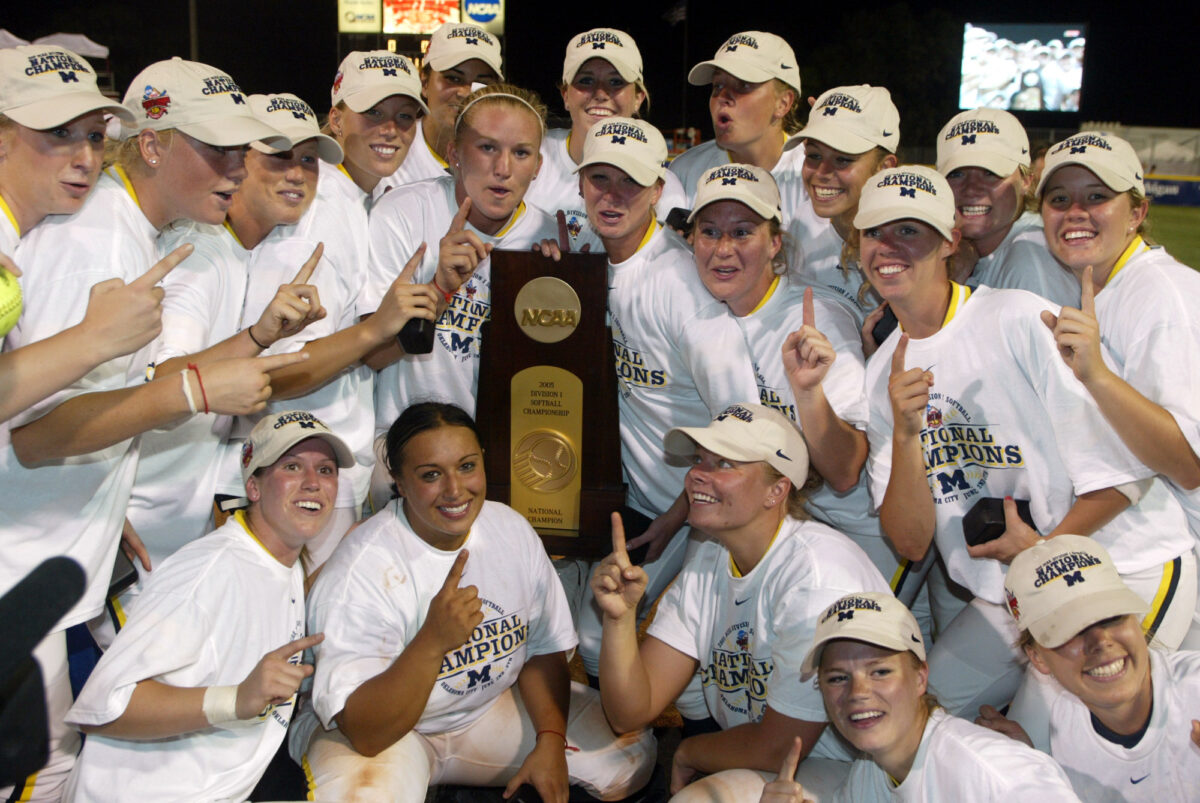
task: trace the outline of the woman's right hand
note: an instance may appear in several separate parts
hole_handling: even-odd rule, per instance
[[[627,553],[623,523],[619,513],[613,512],[612,517],[612,534],[613,552],[599,564],[591,581],[591,588],[598,605],[605,616],[612,619],[619,619],[635,610],[645,591],[648,581],[647,573],[640,567],[632,564]]]
[[[457,556],[442,587],[431,601],[425,623],[422,628],[436,642],[440,655],[458,648],[468,641],[473,631],[483,621],[482,604],[475,586],[459,587],[469,554],[464,548]]]
[[[802,785],[794,780],[795,772],[799,763],[802,750],[803,742],[800,737],[795,737],[792,746],[784,760],[776,780],[766,784],[763,789],[759,803],[813,803],[810,799],[805,796]]]
[[[492,244],[483,242],[475,232],[465,229],[472,202],[469,196],[462,201],[446,235],[439,242],[439,258],[435,278],[436,285],[451,294],[470,279],[479,263],[488,257],[492,250]]]
[[[895,432],[911,438],[918,437],[925,422],[925,411],[929,401],[929,389],[935,384],[932,372],[918,368],[905,369],[906,350],[909,342],[908,335],[901,335],[892,358],[888,389],[892,407]]]

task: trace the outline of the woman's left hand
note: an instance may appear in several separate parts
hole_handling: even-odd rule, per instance
[[[1094,287],[1092,280],[1093,268],[1089,266],[1082,271],[1080,308],[1062,307],[1057,317],[1048,311],[1041,312],[1043,323],[1053,332],[1056,344],[1063,360],[1070,367],[1077,379],[1088,385],[1109,370],[1102,360],[1101,342],[1098,323],[1095,313]]]
[[[535,745],[506,787],[503,797],[508,800],[525,783],[533,786],[544,803],[566,803],[568,799],[569,783],[565,753],[566,747],[562,736],[544,730],[539,736]]]
[[[1007,564],[1018,554],[1041,540],[1039,534],[1020,517],[1016,503],[1012,497],[1005,497],[1004,504],[1006,530],[999,538],[974,546],[967,545],[968,554],[973,558],[992,558]]]

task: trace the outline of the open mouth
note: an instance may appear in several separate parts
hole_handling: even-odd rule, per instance
[[[985,216],[991,211],[992,207],[983,205],[965,205],[959,207],[960,214],[965,218]]]
[[[840,188],[836,188],[813,186],[813,198],[817,201],[830,201],[844,195],[846,191]]]
[[[279,195],[286,201],[291,204],[298,204],[302,202],[305,196],[302,192],[291,190],[287,190],[283,191],[280,191]]]
[[[597,118],[614,116],[616,112],[606,107],[601,107],[600,106],[587,108],[584,112],[588,115]]]
[[[848,719],[852,726],[857,727],[869,727],[873,725],[884,716],[884,712],[877,710],[869,710],[867,711],[854,712],[848,715]]]
[[[692,503],[705,504],[715,504],[719,501],[716,497],[700,492],[693,492],[691,495],[691,499]]]
[[[397,146],[382,144],[375,144],[370,146],[371,150],[377,154],[381,159],[389,160],[393,158],[399,149]]]
[[[218,197],[222,206],[227,206],[231,204],[232,200],[233,191],[217,191],[213,193]]]
[[[1090,241],[1096,238],[1096,232],[1079,230],[1073,230],[1063,234],[1062,239],[1068,242]]]
[[[470,500],[454,505],[441,505],[437,506],[437,510],[445,517],[452,519],[456,519],[465,516],[470,506]]]
[[[874,269],[879,276],[884,278],[897,275],[905,270],[906,266],[901,264],[896,264],[888,264],[876,266]]]
[[[300,500],[295,503],[295,506],[308,511],[319,512],[323,509],[323,505],[319,502],[312,500]]]

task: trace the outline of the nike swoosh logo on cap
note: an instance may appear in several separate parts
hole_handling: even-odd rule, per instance
[[[780,458],[791,461],[791,458],[782,453],[782,449],[777,449],[776,454]]]

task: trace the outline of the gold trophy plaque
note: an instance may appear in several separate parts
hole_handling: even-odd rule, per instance
[[[611,549],[609,514],[624,504],[625,487],[621,480],[616,377],[606,319],[607,267],[605,255],[567,254],[558,263],[533,252],[494,252],[492,256],[491,318],[483,330],[477,420],[484,442],[489,498],[508,503],[525,516],[541,536],[550,553],[592,558],[606,555]]]

